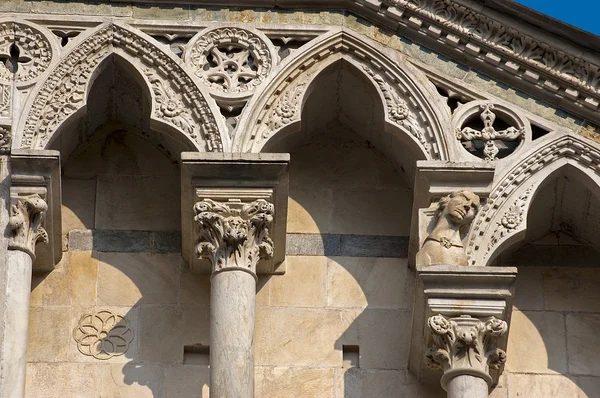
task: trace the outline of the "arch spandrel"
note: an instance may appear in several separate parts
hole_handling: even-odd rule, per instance
[[[181,65],[181,61],[157,45],[151,37],[131,27],[112,22],[103,24],[77,38],[71,50],[65,54],[49,72],[33,93],[25,106],[24,117],[20,123],[13,144],[13,148],[34,149],[43,149],[48,148],[61,124],[86,105],[87,96],[97,68],[110,54],[117,54],[133,65],[144,79],[151,93],[152,101],[151,121],[156,125],[165,124],[185,137],[185,141],[191,141],[198,151],[226,151],[230,145],[222,119],[214,116],[219,114],[216,106],[193,77],[189,75]]]
[[[369,80],[378,91],[384,110],[385,130],[390,134],[407,136],[419,150],[419,158],[449,160],[457,156],[457,148],[452,133],[450,111],[433,86],[422,73],[405,61],[402,55],[396,52],[389,55],[376,42],[343,28],[326,34],[314,40],[304,49],[279,67],[250,101],[237,129],[233,144],[234,151],[247,152],[261,152],[268,142],[278,135],[297,131],[301,120],[302,108],[315,78],[327,67],[342,59],[349,62]]]
[[[503,250],[524,239],[527,228],[527,218],[530,207],[539,189],[559,171],[565,168],[571,168],[581,175],[593,192],[600,197],[600,144],[573,133],[555,132],[539,139],[534,147],[525,153],[515,162],[515,166],[508,170],[498,181],[491,193],[486,204],[477,215],[472,225],[466,249],[470,265],[483,266],[487,265]]]

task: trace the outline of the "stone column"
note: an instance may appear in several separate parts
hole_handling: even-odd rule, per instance
[[[273,219],[274,205],[262,199],[245,204],[240,200],[231,200],[225,203],[216,202],[210,199],[205,199],[194,204],[194,220],[199,228],[199,239],[195,249],[198,258],[207,258],[212,265],[211,287],[210,348],[210,396],[216,398],[254,398],[254,336],[256,293],[256,266],[259,259],[269,259],[273,254],[274,246],[269,234]]]
[[[433,346],[427,350],[426,359],[428,366],[434,369],[442,369],[444,373],[441,379],[441,385],[448,393],[448,398],[486,398],[493,381],[489,369],[500,369],[506,360],[506,353],[496,346],[496,341],[508,331],[507,323],[494,317],[479,319],[467,315],[449,318],[442,315],[434,315],[428,319],[428,325],[432,336]]]
[[[37,194],[11,197],[11,213],[9,221],[9,228],[11,235],[8,247],[6,278],[6,312],[4,320],[4,335],[2,339],[2,365],[3,369],[0,379],[0,397],[13,398],[24,397],[27,354],[29,311],[29,302],[31,286],[32,265],[35,258],[35,245],[40,241],[48,243],[48,235],[42,226],[45,214],[48,209],[47,203]]]

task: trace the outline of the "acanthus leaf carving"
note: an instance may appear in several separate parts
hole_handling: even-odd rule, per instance
[[[199,258],[206,258],[211,262],[214,272],[233,267],[247,270],[255,274],[257,262],[261,259],[268,259],[272,257],[274,249],[274,244],[269,233],[273,220],[274,208],[273,204],[263,199],[259,199],[250,203],[234,202],[221,203],[208,199],[197,202],[194,206],[195,215],[194,220],[199,229],[199,237],[195,248],[196,254]]]
[[[506,360],[506,353],[497,347],[497,342],[508,330],[507,323],[494,317],[483,319],[478,319],[467,315],[451,318],[440,315],[433,315],[428,320],[428,327],[430,331],[432,344],[427,350],[425,357],[427,365],[434,369],[442,369],[447,374],[454,376],[463,371],[468,374],[478,374],[491,385],[493,379],[489,374],[490,369],[500,369]],[[444,386],[444,376],[441,382]]]
[[[380,75],[376,73],[369,67],[363,65],[363,69],[376,83],[385,99],[387,115],[391,121],[404,128],[427,150],[429,150],[429,145],[424,133],[415,116],[413,111],[409,107],[407,103],[389,83]]]
[[[46,231],[42,226],[48,206],[46,202],[37,194],[25,196],[17,196],[12,198],[11,213],[9,220],[9,227],[12,233],[8,246],[12,250],[20,250],[25,252],[35,259],[35,247],[38,242],[48,243],[49,239]]]

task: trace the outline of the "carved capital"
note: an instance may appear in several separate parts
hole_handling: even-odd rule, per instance
[[[508,329],[507,323],[494,317],[483,319],[474,318],[468,315],[450,318],[442,315],[434,315],[429,318],[428,325],[432,338],[433,345],[426,351],[426,362],[429,367],[435,369],[441,369],[445,372],[441,380],[441,385],[445,388],[447,382],[453,377],[466,374],[484,378],[490,387],[493,381],[490,375],[490,369],[500,369],[506,360],[506,353],[496,345],[498,339],[506,333]]]
[[[35,247],[38,242],[48,243],[49,239],[46,231],[42,226],[46,211],[48,210],[48,204],[38,194],[28,195],[29,196],[15,197],[11,198],[11,215],[9,221],[9,227],[12,233],[8,248],[14,250],[20,250],[26,252],[35,260]]]
[[[274,205],[266,200],[261,199],[248,203],[233,201],[225,203],[217,202],[210,199],[205,199],[194,204],[194,220],[199,229],[199,238],[195,247],[195,252],[198,258],[207,258],[212,264],[213,272],[218,272],[232,268],[244,270],[256,275],[256,265],[260,259],[269,259],[273,256],[274,244],[270,236],[270,229],[273,223]]]

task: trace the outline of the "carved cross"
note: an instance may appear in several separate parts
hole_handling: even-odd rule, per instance
[[[483,151],[485,156],[485,160],[490,161],[497,160],[497,156],[499,149],[494,140],[511,141],[521,140],[525,133],[523,128],[518,129],[512,126],[502,130],[496,130],[493,125],[497,116],[492,112],[493,104],[484,104],[480,107],[482,110],[480,117],[483,122],[484,126],[482,130],[476,130],[466,126],[462,130],[458,129],[456,133],[457,140],[466,141],[483,140],[485,146]]]
[[[0,52],[0,63],[4,64],[4,65],[9,72],[13,74],[17,73],[20,64],[24,65],[30,63],[33,59],[25,54],[21,54],[21,50],[17,44],[13,43],[7,48]]]

